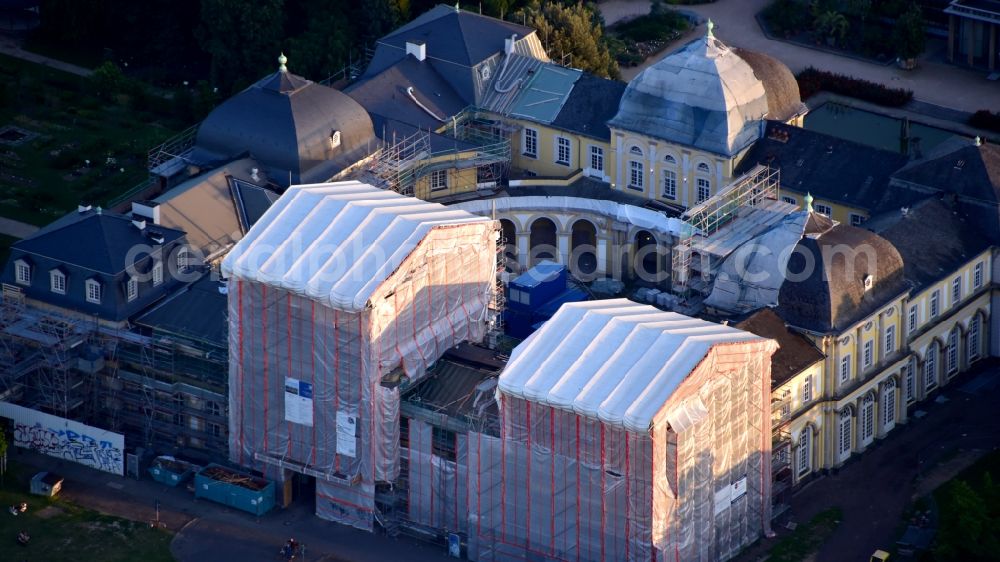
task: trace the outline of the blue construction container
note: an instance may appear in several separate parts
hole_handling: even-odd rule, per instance
[[[512,310],[525,311],[533,311],[551,300],[565,291],[567,287],[567,272],[565,266],[551,261],[546,260],[533,267],[508,284],[507,307]]]
[[[536,309],[533,314],[533,318],[534,323],[543,322],[551,318],[563,304],[587,300],[588,296],[583,290],[571,288]]]
[[[215,464],[209,464],[194,475],[195,497],[207,499],[260,516],[272,509],[275,501],[274,483],[270,481]]]
[[[165,484],[169,486],[175,487],[189,479],[189,478],[202,467],[167,456],[162,456],[155,459],[149,469],[149,472],[155,481]]]
[[[524,339],[534,331],[532,327],[533,323],[531,312],[506,309],[504,312],[504,327],[505,331],[509,336],[520,339]]]

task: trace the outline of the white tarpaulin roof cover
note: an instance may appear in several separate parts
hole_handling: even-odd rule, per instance
[[[675,390],[716,344],[763,339],[748,332],[621,299],[566,304],[534,334],[513,350],[510,360],[499,378],[499,392],[569,411],[638,432],[646,432]],[[684,418],[696,417],[703,408],[691,405]]]
[[[364,309],[373,294],[433,228],[491,221],[486,217],[405,196],[356,181],[292,186],[259,220],[221,263],[224,276],[235,276],[282,288],[340,310],[357,311]]]

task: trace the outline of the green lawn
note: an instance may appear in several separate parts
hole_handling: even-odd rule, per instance
[[[97,96],[97,87],[88,79],[10,57],[0,56],[0,126],[13,125],[37,135],[16,145],[0,144],[0,215],[41,226],[73,209],[81,202],[101,205],[135,186],[147,177],[147,151],[186,126],[173,116],[175,109],[167,99],[151,94],[121,94],[108,99]]]
[[[25,493],[26,485],[16,483],[9,469],[5,479],[6,485],[0,489],[0,560],[27,560],[53,562],[74,562],[84,560],[107,562],[122,562],[139,560],[143,562],[169,562],[173,560],[169,547],[172,535],[165,530],[151,529],[148,525],[98,513],[58,499],[53,500]],[[8,512],[8,506],[17,504],[24,501],[29,505],[28,513],[15,516]],[[17,533],[23,530],[32,537],[28,546],[22,546],[16,542]]]
[[[796,562],[804,560],[817,551],[822,544],[827,540],[839,524],[843,514],[839,508],[831,508],[818,514],[808,523],[798,526],[792,534],[781,539],[770,551],[769,562]]]

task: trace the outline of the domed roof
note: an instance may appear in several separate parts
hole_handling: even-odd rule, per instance
[[[375,143],[372,121],[363,107],[346,94],[287,72],[282,55],[280,71],[266,77],[215,108],[201,124],[197,134],[194,157],[201,162],[228,161],[248,152],[258,160],[272,179],[280,184],[325,181],[344,168],[360,160]]]
[[[861,228],[839,224],[818,235],[807,235],[799,241],[788,260],[786,280],[781,286],[778,298],[778,312],[789,324],[812,331],[827,333],[841,331],[871,314],[908,288],[903,273],[903,260],[894,245],[877,234]],[[872,285],[866,290],[866,277]]]
[[[783,62],[763,53],[737,48],[733,49],[739,57],[749,64],[757,78],[763,83],[768,104],[768,118],[779,121],[786,122],[796,115],[805,111],[805,105],[801,100],[798,84],[790,69]]]
[[[710,25],[706,37],[694,40],[678,51],[665,57],[642,72],[630,82],[622,98],[617,115],[609,122],[609,126],[728,156],[734,155],[757,139],[760,134],[759,122],[768,112],[768,102],[764,85],[755,75],[752,67],[729,48],[713,36]]]

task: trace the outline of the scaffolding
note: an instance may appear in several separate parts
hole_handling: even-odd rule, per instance
[[[700,291],[706,287],[692,287],[692,265],[696,254],[694,246],[696,238],[707,238],[724,228],[735,220],[742,209],[757,207],[768,201],[778,200],[779,194],[779,171],[763,165],[757,165],[751,170],[733,181],[707,200],[687,210],[681,217],[686,224],[672,252],[673,289],[675,293],[687,296],[691,289]]]
[[[166,176],[171,174],[165,173],[165,167],[180,166],[185,164],[195,144],[199,125],[193,125],[157,146],[149,150],[147,156],[147,168],[153,175]]]
[[[404,195],[413,196],[416,180],[422,175],[422,169],[431,154],[429,132],[421,130],[400,139],[393,135],[391,141],[385,142],[372,154],[360,175],[361,180],[381,188],[391,190]]]

